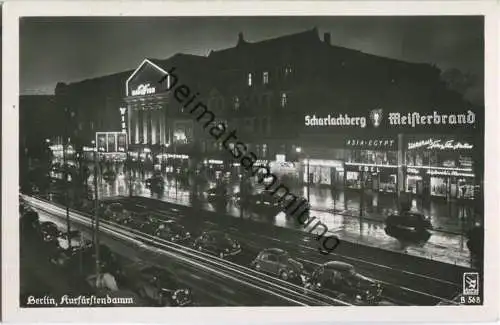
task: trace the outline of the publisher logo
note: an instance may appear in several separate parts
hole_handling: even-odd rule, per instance
[[[479,295],[479,274],[475,272],[471,272],[469,273],[464,273],[463,276],[463,295]]]

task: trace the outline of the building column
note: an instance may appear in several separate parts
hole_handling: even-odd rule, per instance
[[[132,143],[132,107],[129,105],[127,105],[127,139],[128,143]]]
[[[148,110],[144,110],[143,113],[142,124],[143,122],[143,136],[144,138],[143,142],[144,144],[148,143],[148,127],[149,117]]]
[[[162,144],[162,145],[166,143],[165,141],[164,118],[164,114],[163,107],[162,107],[159,112],[159,119],[160,137],[160,144]]]
[[[135,121],[134,123],[135,125],[135,144],[139,144],[139,138],[140,140],[139,133],[139,124],[141,116],[141,112],[138,110],[137,110],[133,113]]]
[[[157,142],[156,136],[157,122],[157,114],[156,110],[153,110],[150,112],[151,128],[150,132],[151,136],[151,144],[156,144]]]

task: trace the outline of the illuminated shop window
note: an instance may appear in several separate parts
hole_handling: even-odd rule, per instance
[[[234,97],[234,108],[235,110],[239,110],[240,106],[240,102],[238,97],[236,97],[238,96]]]
[[[266,72],[263,72],[263,84],[268,84],[269,82],[269,74],[266,70]]]
[[[268,149],[268,148],[267,144],[263,144],[262,147],[262,155],[263,157],[267,157]]]
[[[287,104],[287,95],[286,93],[282,93],[281,96],[281,103],[280,101],[281,107],[285,107]]]
[[[248,86],[252,86],[252,73],[249,73],[248,76]]]

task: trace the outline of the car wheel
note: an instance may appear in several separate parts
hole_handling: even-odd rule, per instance
[[[285,271],[281,271],[280,276],[281,279],[286,281],[286,279],[287,281],[289,277],[287,272]]]
[[[219,256],[222,260],[224,258],[224,254],[225,253],[221,252],[220,251]]]

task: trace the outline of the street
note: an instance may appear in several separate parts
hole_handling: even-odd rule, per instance
[[[408,254],[442,262],[469,267],[471,263],[470,254],[466,246],[466,240],[465,236],[446,231],[439,231],[439,227],[435,225],[438,230],[433,230],[430,237],[415,241],[410,241],[391,237],[386,234],[383,220],[364,217],[356,217],[349,214],[341,213],[339,209],[327,211],[314,205],[318,202],[330,202],[329,190],[314,189],[311,193],[312,215],[328,227],[329,232],[333,233],[343,240],[397,252],[402,252]],[[162,201],[189,206],[191,202],[191,190],[186,186],[181,186],[181,182],[176,182],[174,178],[165,177],[165,187],[163,193],[153,193],[145,185],[145,180],[152,176],[152,172],[144,171],[143,173],[135,172],[132,183],[134,195],[157,199]],[[226,211],[221,211],[237,218],[247,218],[260,222],[270,223],[276,226],[299,229],[297,225],[291,220],[286,219],[283,214],[279,214],[272,218],[265,217],[261,215],[247,211],[241,212],[238,206],[231,199],[226,206]],[[99,197],[129,196],[129,181],[122,165],[116,167],[117,176],[116,180],[110,182],[99,180]],[[201,199],[202,208],[209,211],[216,211],[215,206],[205,200]],[[230,193],[239,193],[239,184],[232,184],[229,188]],[[355,205],[356,195],[351,193],[347,198],[350,205]],[[381,195],[381,204],[390,204],[386,196]],[[438,220],[451,220],[447,218],[433,217],[433,224]],[[89,176],[88,184],[93,184],[93,176]],[[207,188],[211,187],[215,183],[208,183]],[[391,210],[388,208],[381,208],[382,211]]]

